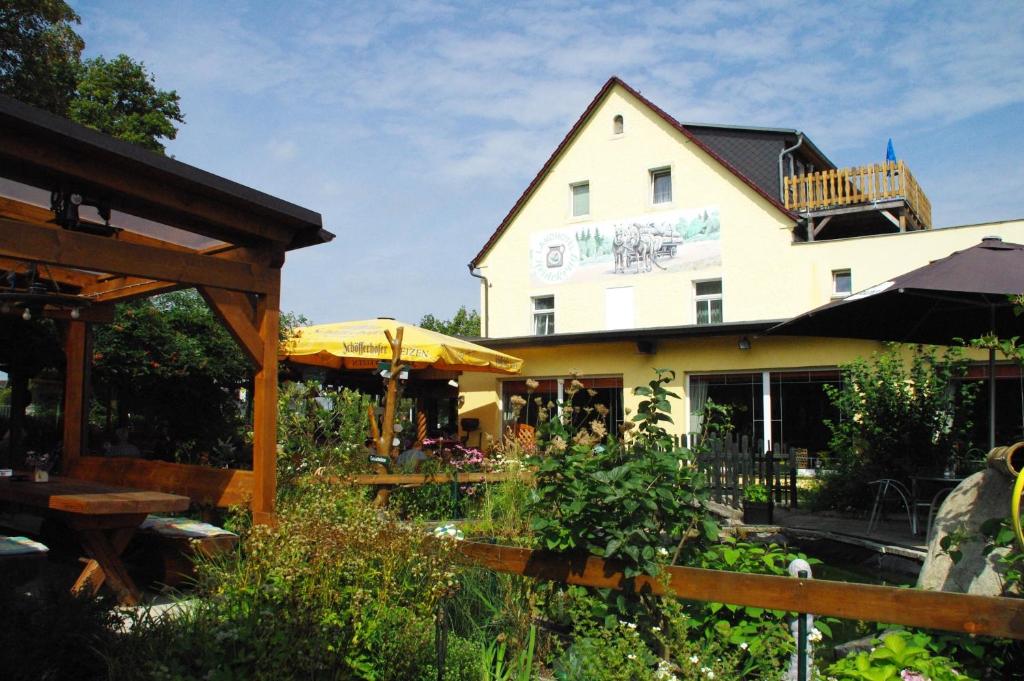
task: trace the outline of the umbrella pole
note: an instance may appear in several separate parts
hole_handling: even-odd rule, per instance
[[[989,449],[990,451],[995,447],[996,395],[995,352],[995,348],[989,348],[988,365],[988,375],[989,379],[988,384],[989,400]]]
[[[378,443],[378,455],[391,457],[394,435],[394,422],[399,374],[403,368],[400,359],[402,342],[404,333],[404,327],[398,327],[395,338],[393,338],[388,330],[384,331],[392,350],[392,357],[385,400],[385,407],[382,426],[382,433]],[[374,501],[374,506],[381,507],[386,506],[390,493],[390,488],[382,487],[378,491]]]
[[[989,452],[995,447],[996,392],[995,358],[995,347],[989,347],[988,359],[989,425]],[[989,308],[990,318],[990,334],[995,335],[995,306],[990,304]]]

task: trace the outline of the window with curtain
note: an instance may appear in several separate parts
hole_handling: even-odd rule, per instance
[[[651,170],[652,200],[654,204],[670,203],[672,200],[672,181],[671,170],[667,168]]]
[[[533,310],[533,323],[534,335],[551,335],[555,333],[555,307],[554,296],[542,296],[532,298]]]
[[[721,279],[711,281],[695,282],[696,320],[696,324],[710,324],[723,323],[723,306],[722,283]]]

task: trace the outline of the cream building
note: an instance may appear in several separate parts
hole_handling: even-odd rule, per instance
[[[524,376],[541,380],[540,392],[557,399],[571,373],[577,373],[613,411],[613,423],[638,401],[630,388],[649,382],[656,366],[676,371],[672,389],[682,398],[673,408],[676,433],[698,430],[699,407],[707,397],[735,405],[738,430],[752,438],[815,451],[828,442],[821,421],[830,415],[821,385],[837,378],[836,365],[880,349],[874,342],[760,336],[773,324],[976,243],[986,235],[1024,243],[1024,220],[932,229],[929,202],[903,163],[840,170],[800,131],[679,123],[616,77],[607,82],[469,266],[480,280],[484,343],[525,359]],[[509,422],[508,397],[524,390],[522,379],[502,380],[481,374],[462,377],[463,417],[479,418],[481,431],[496,434]],[[1020,397],[1004,408],[1018,413],[1001,425],[1020,434]],[[1020,376],[1007,376],[1006,392],[1019,388]]]

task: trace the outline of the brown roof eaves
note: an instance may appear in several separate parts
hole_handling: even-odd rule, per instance
[[[469,264],[470,270],[474,270],[487,253],[502,235],[536,188],[546,176],[563,151],[573,139],[603,99],[617,84],[659,116],[667,123],[682,134],[690,141],[741,180],[776,208],[785,216],[795,221],[799,220],[798,216],[789,210],[775,198],[764,191],[735,167],[708,147],[689,131],[678,121],[656,105],[647,99],[617,76],[612,76],[603,86],[550,156],[488,240]]]

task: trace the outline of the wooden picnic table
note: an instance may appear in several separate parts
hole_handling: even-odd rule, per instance
[[[83,590],[95,593],[106,580],[122,604],[134,605],[139,602],[140,592],[125,569],[121,556],[132,536],[148,514],[186,511],[191,503],[189,497],[166,493],[128,488],[57,476],[52,476],[48,482],[40,483],[0,478],[0,502],[8,502],[58,519],[73,531],[90,559],[71,589],[77,592]]]

